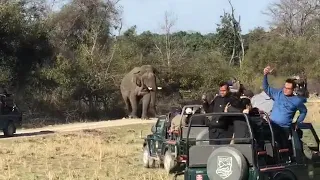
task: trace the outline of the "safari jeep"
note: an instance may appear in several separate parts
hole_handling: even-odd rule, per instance
[[[147,168],[155,167],[155,162],[158,161],[162,167],[166,170],[167,173],[180,172],[185,168],[186,156],[186,135],[188,127],[180,127],[180,131],[174,132],[169,131],[170,128],[169,115],[163,115],[158,117],[156,124],[151,128],[152,134],[147,135],[144,139],[143,148],[143,166]],[[183,107],[182,111],[184,113],[186,108],[203,107],[200,105],[187,105]]]
[[[193,141],[189,137],[191,130],[200,126],[192,124],[194,116],[204,116],[210,119],[214,116],[235,116],[242,117],[247,124],[250,138],[234,139],[242,142],[241,144],[233,143],[235,144],[215,145],[211,144],[208,136],[204,133],[196,138],[196,144],[187,149],[187,153],[188,157],[185,170],[183,174],[185,180],[270,180],[281,180],[320,179],[320,167],[319,144],[319,139],[311,123],[304,123],[299,125],[299,129],[304,133],[299,135],[296,130],[292,130],[292,135],[290,139],[292,146],[290,149],[279,149],[277,144],[274,140],[273,131],[269,120],[263,121],[257,126],[253,123],[251,118],[249,119],[247,115],[240,113],[212,113],[208,114],[203,114],[195,115],[191,118],[188,129],[186,144],[189,145]],[[215,139],[216,141],[229,139]],[[260,147],[262,142],[263,148]]]
[[[9,98],[10,94],[4,95],[5,94],[0,94],[0,130],[1,128],[3,132],[5,137],[12,137],[16,132],[16,128],[21,126],[22,117],[22,113],[21,112],[14,102],[12,98]]]

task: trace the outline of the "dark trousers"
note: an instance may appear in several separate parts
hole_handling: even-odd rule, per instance
[[[250,135],[248,125],[246,121],[241,119],[242,120],[238,119],[240,120],[235,120],[233,121],[234,129],[234,139],[241,138],[250,138]],[[250,140],[234,140],[234,142],[235,144],[250,143]]]
[[[275,140],[278,144],[280,146],[278,147],[282,149],[289,148],[290,146],[290,141],[288,139],[291,133],[291,128],[289,127],[282,127],[274,123],[271,123],[274,133]]]
[[[209,127],[209,140],[210,138],[209,144],[211,145],[215,145],[230,144],[231,140],[232,139],[228,140],[220,140],[218,139],[228,138],[232,138],[232,133],[229,129],[217,128]],[[214,139],[216,140],[213,140]]]

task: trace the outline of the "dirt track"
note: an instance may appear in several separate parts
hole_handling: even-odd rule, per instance
[[[157,121],[154,119],[149,120],[133,119],[118,119],[120,120],[104,121],[94,122],[82,123],[78,123],[61,125],[49,126],[41,128],[31,129],[18,129],[17,132],[14,137],[8,138],[1,138],[0,140],[4,140],[22,138],[32,137],[39,136],[44,136],[57,133],[76,131],[87,129],[96,129],[110,127],[121,126],[137,124],[154,123]]]
[[[43,127],[44,128],[26,129],[19,129],[14,137],[9,138],[5,138],[2,136],[0,136],[0,140],[8,140],[22,138],[26,138],[38,136],[44,136],[51,135],[57,133],[76,131],[87,129],[96,129],[109,127],[120,126],[131,125],[136,124],[155,123],[156,119],[147,120],[135,119],[118,119],[120,120],[102,121],[98,122],[78,123],[59,125]],[[316,98],[317,99],[308,99],[308,103],[319,103],[320,99]]]

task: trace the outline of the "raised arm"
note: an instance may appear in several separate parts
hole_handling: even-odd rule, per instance
[[[273,99],[275,99],[277,96],[281,91],[280,89],[276,89],[271,87],[270,86],[268,82],[268,76],[269,75],[265,74],[263,80],[263,88],[266,94]]]
[[[209,103],[207,101],[203,101],[202,105],[205,112],[207,113],[209,109]]]
[[[214,106],[215,100],[214,98],[209,104],[208,100],[203,100],[203,105],[202,103],[204,111],[207,113],[211,113],[210,108],[210,106]]]
[[[305,101],[301,102],[297,109],[298,109],[300,113],[297,119],[297,123],[299,123],[303,122],[307,114],[307,109],[303,102]]]

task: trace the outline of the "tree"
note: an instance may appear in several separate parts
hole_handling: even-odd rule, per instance
[[[110,67],[114,57],[114,53],[117,47],[116,39],[110,36],[110,30],[113,25],[113,21],[117,15],[115,4],[110,1],[104,2],[97,0],[86,1],[82,0],[73,0],[71,3],[63,7],[61,11],[53,17],[51,24],[54,28],[52,32],[52,36],[53,42],[60,52],[52,66],[42,70],[43,74],[47,79],[52,80],[59,85],[52,91],[64,102],[72,99],[85,102],[88,106],[91,113],[98,107],[100,102],[105,103],[106,96],[112,95],[107,92],[115,88],[113,76],[110,72]]]
[[[164,36],[158,36],[158,38],[155,42],[155,46],[162,60],[163,66],[168,68],[169,71],[171,71],[172,66],[178,65],[176,64],[182,61],[181,60],[184,56],[186,54],[187,50],[185,47],[185,43],[186,43],[184,38],[179,38],[179,39],[172,36],[172,28],[173,28],[175,24],[175,20],[171,18],[171,14],[166,11],[165,14],[164,19],[164,23],[161,28],[164,33]],[[175,62],[171,61],[175,60]]]
[[[270,3],[265,13],[265,14],[269,15],[271,20],[270,24],[274,27],[280,29],[281,33],[285,36],[302,36],[311,31],[314,32],[319,31],[320,19],[320,0],[281,0],[278,2]]]
[[[164,80],[164,82],[170,86],[179,83],[179,78],[176,78],[181,74],[175,69],[181,69],[186,61],[184,61],[185,55],[187,54],[188,50],[186,46],[187,41],[185,37],[181,37],[173,36],[172,32],[172,28],[173,28],[175,24],[175,20],[172,18],[172,14],[166,11],[164,18],[164,23],[161,28],[164,35],[154,35],[154,46],[156,50],[157,55],[160,60],[158,68],[161,69],[161,74]]]
[[[216,32],[217,30],[217,40],[219,45],[220,45],[222,53],[226,56],[230,56],[229,61],[229,65],[233,65],[232,64],[241,66],[241,64],[244,59],[244,42],[241,33],[240,21],[240,17],[239,15],[239,20],[237,21],[234,16],[234,9],[232,5],[230,0],[229,1],[229,3],[231,7],[231,14],[229,13],[224,12],[224,16],[220,16],[221,20],[221,22],[218,26]]]

